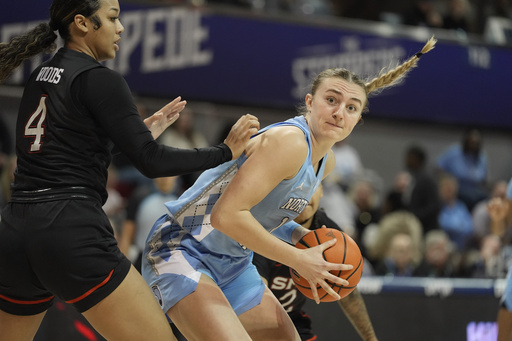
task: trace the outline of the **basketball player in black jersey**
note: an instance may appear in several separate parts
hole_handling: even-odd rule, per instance
[[[265,283],[278,299],[288,313],[298,331],[302,341],[310,341],[318,339],[312,328],[312,319],[302,310],[306,302],[307,298],[298,291],[293,283],[289,267],[254,253],[253,261]],[[338,301],[339,305],[346,315],[363,340],[368,341],[377,341],[377,339],[363,299],[357,288],[353,292],[346,297]],[[323,193],[323,187],[320,186],[311,199],[308,205],[294,221],[311,230],[319,229],[324,226],[331,228],[340,229],[335,222],[330,219],[323,210],[319,209],[319,203]]]
[[[16,150],[18,162],[10,201],[2,212],[0,227],[0,340],[32,340],[47,310],[51,306],[55,296],[75,306],[107,340],[175,340],[166,318],[144,280],[119,250],[110,223],[101,208],[107,197],[106,180],[113,147],[126,154],[136,167],[147,177],[172,176],[211,168],[239,156],[252,135],[259,129],[258,119],[251,115],[245,115],[235,124],[224,143],[204,149],[181,150],[157,144],[154,139],[177,118],[186,103],[179,97],[144,122],[139,115],[126,82],[120,75],[103,66],[100,62],[115,57],[124,28],[119,20],[120,8],[118,0],[54,0],[50,8],[50,22],[41,24],[26,34],[0,45],[0,83],[24,60],[54,47],[58,32],[65,44],[51,59],[35,69],[26,85],[20,107],[16,128]]]

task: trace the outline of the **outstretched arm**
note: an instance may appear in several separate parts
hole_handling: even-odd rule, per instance
[[[363,299],[360,293],[356,287],[347,297],[337,301],[339,305],[351,323],[364,341],[376,341],[378,340],[376,336],[369,316]]]

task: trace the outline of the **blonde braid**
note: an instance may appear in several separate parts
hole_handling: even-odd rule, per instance
[[[365,84],[367,95],[378,90],[395,85],[402,81],[410,70],[417,66],[418,61],[421,56],[434,48],[437,41],[433,35],[427,42],[422,49],[422,50],[411,57],[400,65],[386,72],[386,70],[382,70],[378,77],[375,78]]]

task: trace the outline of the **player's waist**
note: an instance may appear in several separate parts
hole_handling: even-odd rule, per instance
[[[49,188],[34,190],[13,190],[10,201],[20,203],[39,202],[59,200],[84,199],[97,200],[101,202],[101,197],[98,192],[89,188],[81,186],[71,186],[67,187]]]

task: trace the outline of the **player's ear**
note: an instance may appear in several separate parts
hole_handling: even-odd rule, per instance
[[[80,14],[76,14],[78,15],[75,15],[73,24],[74,24],[77,29],[85,33],[86,32],[88,32],[90,24],[84,16]]]
[[[311,110],[311,108],[313,97],[312,95],[308,93],[305,97],[305,104],[308,111],[309,113]]]

